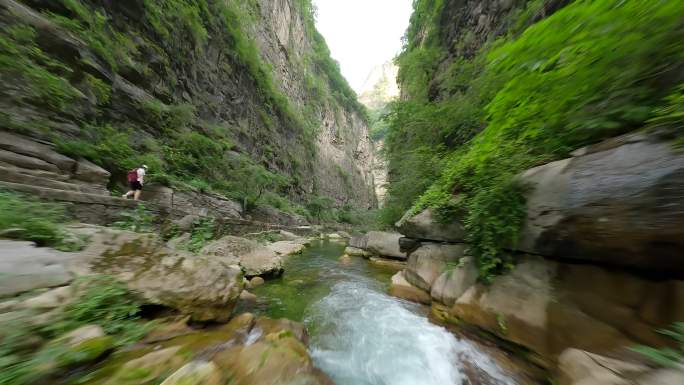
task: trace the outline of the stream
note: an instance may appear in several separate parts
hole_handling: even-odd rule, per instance
[[[385,294],[392,272],[372,266],[363,258],[352,258],[351,263],[341,264],[338,259],[343,253],[344,245],[331,241],[316,241],[301,254],[287,258],[284,275],[252,290],[261,300],[248,311],[276,318],[283,317],[302,322],[306,325],[311,337],[310,348],[315,364],[341,385],[458,385],[465,384],[510,385],[515,384],[494,362],[489,356],[478,350],[475,344],[455,336],[445,329],[429,322],[424,307]]]

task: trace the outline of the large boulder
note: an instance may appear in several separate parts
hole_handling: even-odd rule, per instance
[[[365,249],[375,254],[386,257],[405,260],[407,257],[406,253],[402,252],[399,247],[399,240],[402,234],[376,231],[371,231],[366,234],[366,245]]]
[[[396,297],[424,304],[431,304],[431,299],[429,293],[410,284],[406,279],[404,275],[404,271],[400,271],[392,277],[389,289],[389,294]]]
[[[466,233],[462,223],[458,220],[453,220],[447,223],[443,223],[437,220],[434,216],[431,209],[426,209],[417,214],[413,215],[411,211],[407,212],[395,225],[398,231],[406,237],[423,240],[429,240],[449,242],[464,242],[466,238]]]
[[[572,347],[600,354],[604,354],[638,344],[662,346],[668,341],[653,331],[666,328],[681,316],[684,291],[680,281],[651,281],[626,272],[613,271],[595,266],[573,265],[545,260],[539,257],[523,257],[518,265],[508,274],[498,277],[489,285],[477,283],[469,288],[456,301],[450,311],[452,316],[535,351],[544,359],[544,363],[554,362],[563,350]]]
[[[296,241],[278,241],[267,245],[266,247],[274,252],[278,255],[285,256],[301,253],[306,247],[302,242]]]
[[[92,268],[95,272],[112,275],[124,282],[132,289],[140,293],[148,302],[174,308],[198,321],[225,321],[229,318],[243,288],[243,275],[239,266],[228,264],[219,258],[203,255],[195,255],[188,252],[167,249],[156,235],[104,229],[94,237],[91,245],[82,252],[83,258],[92,260]]]
[[[73,279],[74,275],[69,267],[78,256],[73,253],[65,253],[46,248],[37,248],[33,242],[4,240],[0,239],[0,297],[12,296],[36,289],[61,286],[67,284]]]
[[[217,256],[228,261],[236,261],[244,270],[245,276],[250,277],[258,276],[279,275],[283,269],[283,262],[281,257],[273,250],[267,247],[261,245],[257,242],[246,238],[231,236],[226,236],[218,240],[212,242],[206,246],[201,251],[202,254]]]
[[[348,243],[349,247],[352,247],[358,249],[366,249],[367,245],[368,237],[364,234],[356,234],[351,236]]]
[[[461,244],[448,244],[424,243],[418,249],[411,253],[405,273],[405,277],[411,284],[424,290],[430,292],[432,285],[438,277],[448,269],[456,267],[460,260],[464,255],[465,249],[465,245]]]
[[[520,177],[520,181],[531,187],[527,200],[527,218],[517,248],[523,251],[543,255],[603,263],[677,274],[684,273],[684,258],[681,252],[684,247],[684,176],[684,153],[675,150],[672,143],[659,141],[640,133],[616,138],[576,152],[576,156],[530,169]]]
[[[465,257],[460,260],[458,265],[445,271],[436,279],[432,285],[430,294],[434,300],[448,306],[452,306],[459,297],[468,289],[475,284],[478,278],[478,270],[471,258]]]

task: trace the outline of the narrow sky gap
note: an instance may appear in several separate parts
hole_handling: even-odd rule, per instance
[[[412,0],[313,0],[317,8],[317,28],[325,38],[331,51],[332,57],[339,61],[342,73],[353,88],[358,92],[370,72],[374,67],[392,59],[401,50],[401,39],[407,27],[412,10]]]

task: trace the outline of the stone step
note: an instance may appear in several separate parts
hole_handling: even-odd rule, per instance
[[[51,188],[57,190],[72,191],[84,193],[100,194],[104,195],[108,192],[103,189],[85,184],[81,184],[66,182],[62,180],[56,180],[49,177],[43,177],[24,173],[22,170],[0,166],[0,181],[26,185]]]
[[[129,200],[118,197],[114,197],[106,195],[63,190],[32,185],[0,181],[0,189],[4,189],[31,194],[47,200],[89,204],[94,204],[127,208],[135,208],[139,202],[133,200]]]

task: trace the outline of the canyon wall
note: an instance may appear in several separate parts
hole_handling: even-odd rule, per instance
[[[144,163],[151,167],[149,181],[186,191],[218,194],[242,201],[249,198],[257,202],[269,193],[303,206],[313,196],[330,196],[337,206],[348,205],[364,209],[376,206],[372,174],[373,157],[366,117],[313,24],[311,3],[291,0],[254,2],[222,1],[104,1],[97,4],[79,1],[1,0],[0,7],[2,38],[0,73],[2,79],[0,129],[79,161],[88,160],[112,174],[105,184],[110,188],[123,185],[126,170]],[[7,168],[22,166],[5,161]]]

